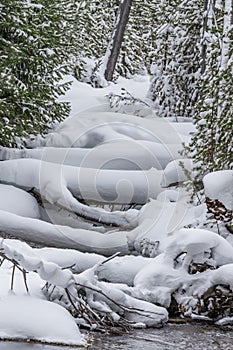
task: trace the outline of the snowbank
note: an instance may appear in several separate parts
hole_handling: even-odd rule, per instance
[[[219,284],[227,285],[230,294],[233,287],[233,247],[223,238],[211,231],[200,229],[205,221],[208,204],[194,206],[189,203],[186,190],[170,186],[194,178],[192,159],[180,159],[179,151],[190,138],[190,131],[195,131],[191,122],[175,123],[168,119],[157,118],[153,113],[142,118],[129,114],[111,112],[104,96],[108,92],[117,92],[119,86],[111,84],[107,89],[98,90],[74,81],[73,88],[65,98],[72,100],[72,115],[46,138],[47,147],[36,149],[0,149],[0,181],[6,185],[0,184],[0,229],[20,239],[56,248],[33,249],[24,243],[12,240],[0,240],[1,255],[7,259],[1,267],[3,285],[0,289],[0,338],[32,339],[45,342],[72,345],[86,345],[73,319],[62,307],[43,300],[44,296],[72,311],[76,318],[76,322],[90,327],[106,320],[118,324],[123,319],[124,329],[126,322],[152,327],[162,326],[167,320],[172,298],[176,300],[183,313],[194,311],[205,292]],[[233,171],[222,171],[206,175],[204,181],[206,196],[213,200],[218,199],[231,211],[233,206]],[[18,293],[18,276],[13,289],[17,296],[6,295],[11,284],[10,260],[14,264],[15,277],[23,272],[17,268],[26,269],[31,297],[22,296],[22,277],[20,293]],[[141,89],[149,83],[146,77],[142,82],[134,81],[135,92],[139,98],[145,93]],[[45,206],[40,212],[35,198],[23,190],[33,189]],[[125,256],[104,257],[120,253]],[[130,252],[145,256],[131,256]],[[41,293],[42,282],[46,283]]]
[[[203,179],[206,197],[207,197],[213,200],[218,200],[228,209],[233,210],[233,170],[221,170],[223,171],[218,171],[207,174]]]
[[[26,341],[31,340],[54,344],[68,345],[85,346],[86,342],[80,332],[74,320],[67,310],[57,304],[42,300],[33,298],[29,296],[21,297],[11,295],[0,299],[0,339],[7,339],[16,340],[21,339]]]
[[[0,210],[1,210],[15,214],[16,214],[20,216],[32,218],[39,218],[40,215],[39,208],[38,204],[36,200],[33,196],[26,192],[13,186],[0,184]]]

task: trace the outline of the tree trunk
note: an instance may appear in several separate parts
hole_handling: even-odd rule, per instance
[[[207,45],[205,39],[204,41],[205,34],[207,30],[208,18],[208,13],[207,13],[209,2],[208,0],[205,0],[204,5],[204,17],[203,21],[202,36],[202,41],[203,41],[201,49],[201,74],[203,75],[206,69],[206,55]]]
[[[123,39],[127,23],[128,23],[129,15],[133,0],[121,0],[121,3],[120,3],[118,15],[116,21],[115,27],[113,32],[111,41],[109,49],[109,55],[104,76],[107,81],[111,81],[113,77],[113,75],[122,44]]]

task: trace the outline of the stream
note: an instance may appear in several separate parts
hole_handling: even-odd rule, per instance
[[[134,330],[129,334],[121,336],[105,335],[97,333],[90,333],[89,335],[92,340],[92,344],[88,349],[95,350],[121,350],[125,349],[134,350],[140,349],[147,350],[171,350],[175,349],[202,350],[233,350],[233,326],[223,327],[219,327],[211,325],[196,323],[198,324],[183,324],[177,325],[173,324],[169,324],[165,327],[161,329],[152,329]],[[5,342],[0,342],[0,350],[70,350],[75,349],[70,347],[61,347],[27,343]]]

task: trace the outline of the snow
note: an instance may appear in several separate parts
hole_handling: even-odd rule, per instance
[[[182,201],[173,202],[167,201],[162,202],[159,200],[151,200],[140,210],[138,219],[139,225],[128,234],[129,243],[132,241],[136,249],[140,249],[139,246],[144,242],[142,241],[156,243],[155,248],[155,254],[162,253],[172,238],[172,234],[178,230],[178,229],[191,224],[195,225],[203,221],[205,216],[206,211],[205,204],[195,207],[193,207]]]
[[[2,182],[9,183],[13,183],[19,187],[38,190],[42,198],[48,201],[49,203],[57,205],[70,211],[76,212],[83,216],[87,216],[91,219],[101,222],[102,220],[107,223],[112,224],[126,226],[128,225],[137,219],[137,211],[132,209],[125,213],[120,211],[108,212],[101,208],[90,207],[84,204],[75,199],[70,190],[77,194],[84,192],[90,192],[97,197],[91,197],[91,199],[102,199],[98,192],[98,187],[101,187],[103,183],[100,177],[100,186],[95,181],[95,176],[92,175],[91,170],[89,170],[92,176],[94,181],[89,183],[87,180],[86,175],[82,176],[82,170],[80,167],[80,176],[78,168],[44,162],[34,159],[18,159],[16,160],[12,160],[0,162],[0,177]],[[119,175],[123,175],[120,171],[115,179],[115,183],[119,180]],[[107,182],[105,188],[108,189],[111,187],[111,183]],[[113,186],[113,196],[117,197]],[[122,195],[123,199],[120,196],[120,201],[124,199],[124,192]],[[128,174],[131,176],[130,181],[133,181],[132,174]],[[77,178],[81,184],[78,187]],[[144,183],[147,187],[147,182],[145,179]],[[127,199],[129,199],[129,195],[126,193]],[[158,188],[155,183],[153,187]],[[12,167],[14,168],[14,172],[11,171]],[[84,187],[86,182],[88,187]],[[112,179],[111,178],[108,174],[108,179]],[[95,175],[97,171],[93,170]],[[153,170],[149,172],[149,176]],[[82,182],[84,182],[84,186],[82,186]]]
[[[118,322],[122,315],[136,327],[159,327],[168,321],[168,309],[174,296],[184,315],[192,315],[204,293],[217,285],[226,285],[233,290],[233,248],[230,237],[226,239],[210,230],[203,228],[206,223],[206,203],[195,205],[190,203],[188,190],[175,186],[195,177],[192,159],[183,159],[179,153],[183,142],[187,143],[195,129],[191,121],[174,122],[173,118],[158,118],[152,111],[141,117],[128,113],[119,113],[111,111],[105,95],[111,93],[119,94],[122,87],[138,98],[145,100],[149,82],[149,77],[136,76],[130,80],[120,78],[116,84],[111,83],[103,89],[94,89],[89,85],[73,80],[72,88],[63,99],[73,102],[71,116],[48,135],[43,145],[38,143],[36,149],[0,149],[0,230],[12,235],[19,240],[0,239],[0,253],[8,259],[0,268],[1,279],[0,294],[0,337],[14,339],[32,339],[44,342],[68,345],[86,345],[76,324],[88,324],[81,316],[74,319],[64,308],[76,311],[71,302],[63,297],[67,291],[73,296],[76,307],[80,307],[80,287],[86,293],[87,310],[104,318],[105,312]],[[213,200],[217,199],[231,211],[233,207],[233,170],[223,170],[207,174],[203,179],[206,196]],[[12,266],[10,260],[26,270],[30,295],[26,292],[21,271],[16,269],[13,289],[10,293]],[[189,272],[194,264],[208,267],[205,271]],[[38,204],[35,198],[27,192],[32,189],[41,198],[42,204]],[[32,248],[22,240],[45,246],[43,248]],[[222,319],[219,324],[232,323],[232,317]],[[47,287],[41,290],[45,282]]]
[[[175,151],[182,148],[182,139],[171,123],[170,123],[164,119],[154,117],[153,119],[142,118],[131,115],[107,111],[105,106],[98,106],[95,108],[88,108],[84,111],[70,117],[63,122],[53,133],[48,135],[46,145],[48,147],[61,147],[72,148],[76,147],[87,148],[96,146],[108,142],[123,140],[137,140],[152,141],[165,145],[172,155],[173,153],[173,147],[176,145]]]
[[[218,171],[210,173],[204,176],[203,180],[204,184],[205,192],[206,196],[213,200],[218,200],[228,209],[233,210],[233,170],[221,170],[223,171]]]
[[[60,97],[61,101],[71,102],[71,116],[75,115],[80,112],[89,108],[93,107],[95,108],[101,105],[108,107],[106,96],[110,93],[120,94],[122,88],[124,88],[128,91],[133,95],[140,99],[145,99],[149,86],[150,82],[150,78],[148,75],[142,76],[135,75],[132,79],[126,79],[122,77],[118,78],[117,84],[112,83],[110,82],[108,86],[103,89],[101,88],[94,88],[90,85],[77,81],[74,77],[70,76],[66,76],[63,81],[72,81],[72,88],[68,91],[64,97]]]
[[[44,245],[57,247],[60,248],[70,248],[77,249],[84,252],[88,251],[91,252],[95,252],[100,254],[111,255],[119,251],[123,254],[127,254],[129,251],[126,232],[125,231],[119,232],[111,232],[106,235],[104,235],[98,232],[81,229],[76,229],[66,226],[56,225],[36,219],[26,218],[7,212],[7,216],[5,211],[0,211],[0,231],[14,235],[16,238]]]
[[[192,175],[193,164],[191,159],[177,159],[172,161],[165,167],[164,172],[164,180],[163,178],[162,186],[166,187],[170,185],[175,184],[178,182],[183,182],[188,180],[190,175],[191,179],[192,177],[191,173]]]
[[[73,148],[49,147],[37,149],[25,149],[21,150],[4,148],[0,153],[2,160],[22,158],[30,158],[39,159],[48,162],[78,167],[85,166],[84,168],[126,170],[148,170],[152,167],[159,169],[164,169],[169,162],[176,158],[180,158],[179,152],[180,146],[175,144],[169,146],[156,142],[132,139],[128,139],[114,140],[111,144],[111,148],[107,142],[94,147],[94,136],[89,134],[88,139],[88,147],[92,146],[94,148],[86,148],[87,144],[85,144],[85,148]],[[125,133],[126,127],[120,130]]]
[[[98,268],[98,279],[108,281],[112,283],[121,283],[129,285],[133,285],[133,281],[135,276],[139,270],[143,267],[147,265],[151,262],[150,258],[140,256],[126,255],[127,256],[116,257]],[[34,250],[34,251],[38,257],[44,260],[56,263],[58,265],[62,268],[64,268],[68,266],[72,266],[72,271],[79,273],[84,271],[105,260],[104,256],[98,254],[88,253],[84,253],[76,250],[70,249],[44,248]]]
[[[221,319],[216,322],[216,325],[222,326],[229,325],[233,325],[233,317],[225,317]]]
[[[233,258],[233,247],[224,239],[218,235],[210,231],[198,229],[181,229],[174,234],[171,240],[167,242],[167,246],[163,253],[154,258],[152,262],[141,269],[135,277],[134,282],[135,289],[133,295],[161,305],[165,307],[169,306],[171,302],[171,296],[173,292],[180,289],[185,290],[187,294],[185,296],[179,295],[179,303],[184,302],[187,295],[201,295],[211,287],[219,284],[228,285],[232,288],[233,278],[232,266]],[[219,268],[194,275],[188,274],[188,266],[193,261],[203,262],[209,259],[214,266],[220,266]],[[181,254],[186,255],[180,266],[174,266],[175,259]]]
[[[64,308],[57,304],[27,296],[20,296],[8,295],[10,296],[0,298],[0,339],[9,339],[14,340],[23,339],[26,341],[31,340],[54,344],[67,345],[85,346],[86,342],[80,332],[72,316]]]
[[[229,285],[232,290],[233,286],[233,264],[229,264],[225,265],[220,267],[220,268],[213,272],[212,277],[212,285],[222,284],[223,285]]]
[[[32,218],[39,218],[40,214],[39,209],[39,207],[36,200],[33,196],[26,192],[13,186],[0,184],[0,210],[4,210],[4,211],[19,215],[20,216]]]
[[[212,258],[218,266],[229,263],[233,262],[233,247],[222,237],[215,233],[211,231],[202,229],[187,228],[183,228],[175,233],[173,240],[167,248],[166,252],[167,251],[173,259],[178,256],[180,252],[184,252],[188,255],[194,256],[198,254],[209,253]]]

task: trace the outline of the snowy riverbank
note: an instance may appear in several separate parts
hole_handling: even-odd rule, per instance
[[[95,89],[85,84],[74,81],[73,86],[65,98],[72,103],[72,115],[44,139],[38,139],[30,149],[0,149],[0,231],[12,235],[15,239],[0,239],[1,264],[0,271],[0,338],[27,339],[70,345],[85,345],[85,341],[79,331],[79,327],[104,330],[116,325],[124,329],[147,327],[159,327],[166,324],[169,316],[188,317],[204,316],[215,321],[224,317],[231,321],[233,316],[233,254],[232,235],[221,221],[224,217],[231,218],[233,206],[233,171],[229,170],[212,173],[204,177],[204,192],[190,204],[190,194],[184,184],[194,178],[192,159],[183,159],[179,152],[188,141],[194,128],[191,120],[177,122],[171,119],[158,118],[154,112],[142,105],[141,109],[142,115],[137,115],[139,105],[131,107],[131,111],[114,111],[110,108],[105,96],[111,92],[118,93],[123,86],[138,98],[145,101],[148,88],[148,77],[136,77],[132,80],[120,79],[118,84],[102,89]],[[209,212],[217,206],[221,209],[220,226],[208,220]],[[33,248],[21,241],[41,245],[45,248]]]

